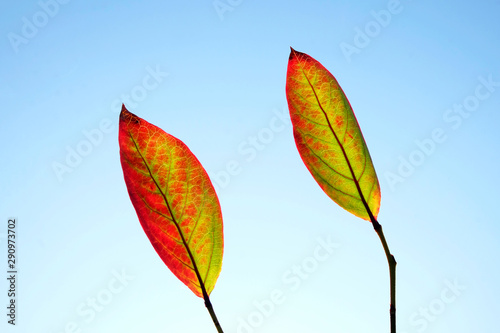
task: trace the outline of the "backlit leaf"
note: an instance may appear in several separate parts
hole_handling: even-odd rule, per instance
[[[223,251],[223,228],[221,211],[218,199],[212,184],[205,170],[195,156],[183,142],[144,120],[131,113],[123,106],[120,116],[119,135],[120,157],[125,180],[130,197],[142,227],[157,253],[170,270],[199,297],[205,297],[205,290],[207,296],[211,293],[221,270]]]
[[[349,102],[334,76],[323,66],[317,61],[308,55],[292,49],[289,59],[286,83],[286,92],[295,141],[302,160],[314,178],[326,194],[339,205],[356,216],[371,221],[370,215],[376,218],[379,212],[381,195],[378,179],[367,147],[356,118]]]

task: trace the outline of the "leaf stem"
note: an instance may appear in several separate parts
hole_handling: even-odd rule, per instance
[[[390,311],[391,333],[396,333],[396,263],[395,257],[391,253],[388,246],[383,232],[382,227],[374,217],[370,216],[374,228],[382,243],[388,262],[389,266],[390,280]]]
[[[221,326],[215,313],[212,305],[210,301],[209,297],[205,292],[204,294],[204,298],[206,307],[209,312],[211,317],[218,332],[219,333],[223,333],[222,327]]]

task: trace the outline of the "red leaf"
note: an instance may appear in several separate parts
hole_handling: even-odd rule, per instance
[[[183,142],[153,125],[131,113],[123,106],[120,116],[119,135],[120,157],[125,180],[130,197],[144,231],[158,254],[171,271],[199,297],[209,296],[214,287],[222,267],[223,245],[223,231],[222,216],[218,199],[212,184],[206,172],[196,157]]]

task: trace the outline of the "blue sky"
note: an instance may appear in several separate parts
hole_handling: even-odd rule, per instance
[[[110,1],[46,0],[4,4],[0,13],[0,87],[3,103],[0,135],[3,142],[0,195],[0,226],[1,270],[7,275],[6,248],[7,219],[17,217],[18,292],[17,327],[8,324],[4,313],[0,325],[2,332],[216,332],[202,300],[193,295],[161,262],[143,232],[127,193],[120,166],[117,132],[119,104],[125,102],[129,110],[184,141],[207,169],[218,191],[224,218],[225,249],[222,273],[210,298],[225,332],[388,332],[389,282],[387,264],[380,242],[369,223],[355,218],[332,202],[318,187],[300,159],[294,144],[286,106],[285,77],[290,46],[317,59],[335,75],[349,98],[366,140],[381,184],[382,200],[379,219],[397,262],[398,333],[491,331],[497,328],[500,271],[498,265],[500,227],[497,218],[498,193],[500,77],[500,2],[430,1],[247,1],[243,0],[199,1]],[[8,304],[6,278],[0,281],[0,304]]]

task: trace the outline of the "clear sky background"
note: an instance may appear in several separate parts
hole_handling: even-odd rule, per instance
[[[323,1],[124,1],[27,1],[2,3],[0,13],[1,170],[0,203],[0,277],[0,332],[58,333],[79,332],[216,332],[202,301],[174,277],[158,257],[141,228],[125,187],[119,159],[117,128],[120,103],[125,102],[129,110],[184,141],[198,157],[216,185],[224,217],[225,249],[222,273],[210,298],[225,332],[251,333],[280,332],[389,332],[389,283],[387,262],[379,240],[369,223],[356,218],[333,203],[320,189],[302,163],[294,144],[286,103],[285,78],[290,46],[319,60],[335,75],[351,102],[369,148],[381,184],[382,200],[379,219],[397,262],[398,333],[440,333],[492,332],[498,329],[500,229],[498,214],[500,124],[500,1]],[[17,327],[7,324],[7,218],[17,217],[18,292]]]

